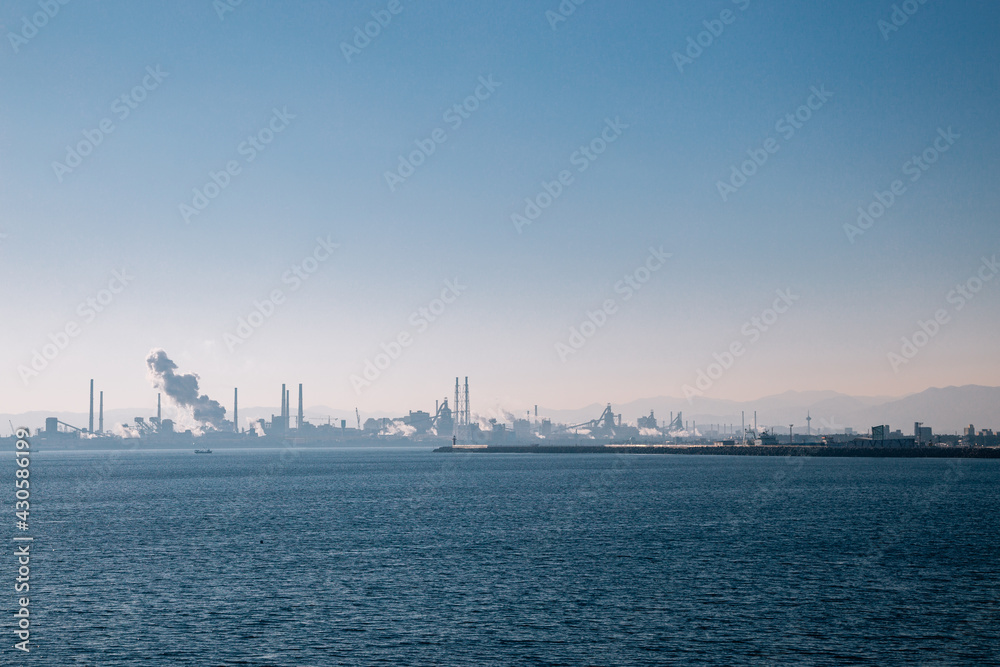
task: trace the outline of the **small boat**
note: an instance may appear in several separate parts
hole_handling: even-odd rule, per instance
[[[195,452],[193,453],[200,454],[211,454],[213,450],[209,449],[207,449],[201,450],[197,449],[193,451]]]

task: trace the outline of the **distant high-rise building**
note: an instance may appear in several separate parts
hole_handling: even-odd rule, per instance
[[[921,422],[915,422],[914,427],[914,435],[917,444],[927,444],[931,442],[933,437],[932,430],[930,427],[924,427]]]

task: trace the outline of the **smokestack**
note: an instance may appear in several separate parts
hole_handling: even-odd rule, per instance
[[[89,432],[92,433],[94,432],[94,380],[91,378],[90,383],[89,415]]]
[[[104,429],[103,428],[103,391],[100,391],[100,400],[99,407],[100,405],[99,414],[99,432],[103,434]]]
[[[281,422],[283,428],[287,428],[287,412],[286,385],[282,383],[281,410]]]
[[[238,388],[234,388],[234,407],[233,416],[234,428],[234,432],[239,433],[238,418]]]
[[[161,419],[161,395],[162,394],[158,393],[157,408],[157,418],[159,422]]]
[[[304,416],[303,415],[303,386],[301,382],[299,385],[298,407],[297,428],[300,429],[302,428]]]

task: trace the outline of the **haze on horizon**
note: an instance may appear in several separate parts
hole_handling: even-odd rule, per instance
[[[999,384],[1000,279],[998,219],[1000,7],[973,2],[925,3],[895,27],[891,1],[775,5],[752,0],[613,4],[590,1],[558,19],[559,1],[492,6],[407,0],[274,6],[247,1],[221,12],[208,0],[139,8],[126,2],[68,2],[29,38],[11,39],[40,8],[36,1],[12,0],[0,8],[0,63],[6,95],[0,108],[0,269],[4,289],[0,412],[83,410],[90,377],[114,408],[156,403],[145,360],[152,349],[164,348],[182,372],[199,375],[201,392],[227,406],[238,386],[242,405],[275,405],[280,384],[305,384],[308,403],[405,414],[452,394],[455,376],[470,377],[473,410],[541,404],[556,409],[685,393],[685,385],[715,399],[750,400],[787,391],[832,390],[859,396],[903,396],[932,387]],[[357,35],[376,19],[384,22],[367,42]],[[48,345],[59,348],[42,364],[32,359]]]

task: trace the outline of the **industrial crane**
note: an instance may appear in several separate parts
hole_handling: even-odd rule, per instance
[[[617,416],[613,413],[610,402],[602,413],[600,417],[579,424],[566,426],[557,430],[572,430],[578,428],[586,428],[591,430],[600,429],[604,429],[613,432],[616,427],[621,426],[620,420],[620,416]]]

